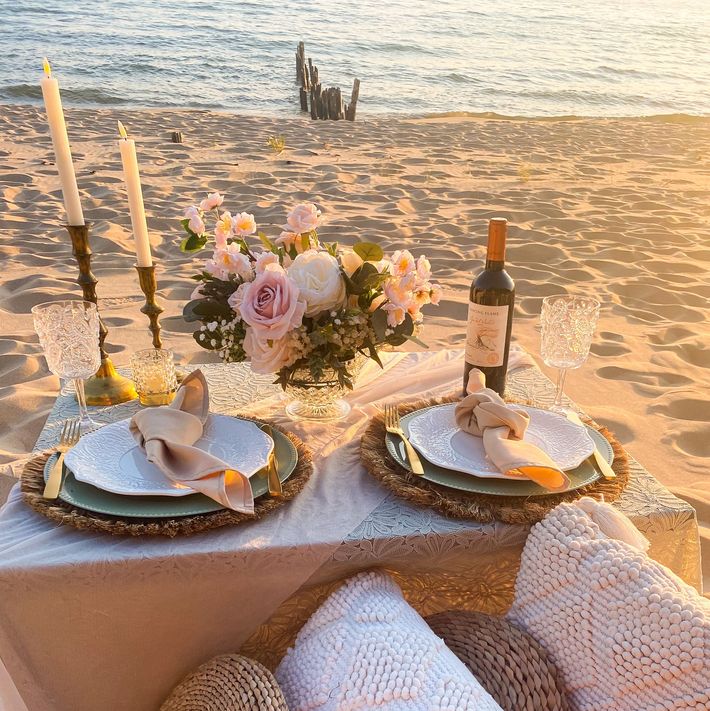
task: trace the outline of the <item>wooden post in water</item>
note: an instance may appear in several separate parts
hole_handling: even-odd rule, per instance
[[[303,87],[299,88],[300,96],[300,100],[301,110],[308,113],[308,94],[307,90]]]
[[[298,44],[296,55],[296,81],[299,85],[303,86],[303,70],[305,55],[305,49],[304,42],[300,41]]]
[[[314,65],[310,57],[306,60],[304,42],[299,42],[296,54],[296,81],[300,85],[299,96],[301,111],[309,112],[312,119],[350,120],[354,121],[359,93],[360,79],[354,80],[350,103],[346,105],[343,100],[342,91],[339,87],[333,87],[323,88],[320,81],[318,67]]]
[[[173,131],[171,135],[171,142],[176,143],[183,143],[183,135],[181,131]]]
[[[348,105],[345,114],[345,118],[350,121],[354,121],[355,119],[357,103],[359,95],[360,81],[359,79],[355,78],[353,84],[350,103]]]

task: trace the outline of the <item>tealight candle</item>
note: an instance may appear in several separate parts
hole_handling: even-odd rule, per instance
[[[60,179],[68,225],[73,226],[81,226],[85,224],[72,158],[61,100],[58,81],[52,75],[52,71],[48,60],[44,58],[44,71],[45,75],[41,80],[41,86],[51,135],[57,168]]]
[[[126,129],[122,123],[118,120],[118,130],[121,137],[118,142],[123,166],[125,184],[127,189],[130,214],[135,243],[137,266],[142,267],[152,267],[152,259],[141,186],[134,139],[128,138]]]

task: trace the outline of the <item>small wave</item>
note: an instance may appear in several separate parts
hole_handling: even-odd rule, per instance
[[[421,118],[428,119],[467,118],[486,119],[506,121],[526,121],[547,122],[570,121],[582,121],[599,117],[583,115],[568,114],[544,116],[509,115],[492,112],[450,111],[424,114]],[[695,124],[710,124],[710,116],[681,113],[668,114],[634,115],[612,117],[616,118],[664,123]]]
[[[42,98],[42,91],[39,84],[19,84],[15,85],[11,85],[0,88],[0,94],[9,98],[17,98],[40,99]]]
[[[67,102],[73,102],[78,104],[99,105],[121,105],[126,103],[126,99],[100,89],[85,89],[62,86],[62,98]],[[21,99],[42,100],[42,87],[38,84],[28,84],[24,83],[0,87],[0,96],[10,99]]]
[[[481,80],[467,75],[456,72],[452,72],[445,75],[444,79],[448,80],[454,83],[471,84],[478,84],[482,83]]]

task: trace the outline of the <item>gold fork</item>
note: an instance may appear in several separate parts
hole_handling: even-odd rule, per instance
[[[62,481],[63,463],[65,455],[80,439],[80,424],[78,419],[69,419],[64,422],[57,450],[60,453],[51,470],[43,492],[43,497],[47,499],[57,499],[60,490]]]
[[[384,422],[387,432],[394,434],[400,437],[404,444],[408,460],[413,473],[422,476],[424,473],[420,458],[410,443],[401,427],[399,415],[397,407],[391,404],[385,404],[384,411]]]
[[[275,443],[271,426],[265,423],[261,423],[259,427],[274,443],[274,449],[269,453],[268,464],[265,470],[269,495],[274,498],[278,498],[283,496],[282,485],[280,481],[276,459],[275,450]]]

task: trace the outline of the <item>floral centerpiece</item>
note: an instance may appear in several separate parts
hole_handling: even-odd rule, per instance
[[[187,321],[201,323],[193,335],[201,347],[218,353],[227,363],[249,360],[255,373],[274,373],[281,387],[352,388],[358,366],[368,357],[381,365],[378,349],[403,345],[408,339],[420,343],[415,335],[422,320],[422,306],[440,301],[440,287],[431,281],[431,265],[424,255],[416,259],[408,250],[398,250],[387,258],[378,245],[363,241],[344,249],[336,243],[321,243],[317,234],[321,213],[312,203],[299,204],[288,213],[287,223],[275,240],[258,231],[253,215],[243,212],[234,215],[221,208],[224,196],[211,192],[203,201],[186,209],[182,225],[186,233],[180,248],[187,253],[195,253],[213,242],[214,250],[194,279],[199,282],[183,311]],[[215,223],[211,237],[206,223],[210,216]]]

